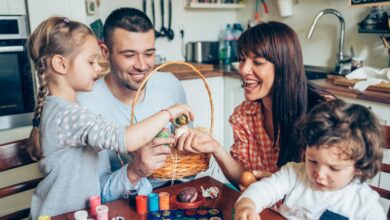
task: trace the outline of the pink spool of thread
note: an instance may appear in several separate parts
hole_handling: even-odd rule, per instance
[[[100,204],[101,206],[101,200],[100,196],[93,196],[89,198],[89,203],[91,216],[96,216],[96,209]]]
[[[106,206],[104,205],[100,205],[96,207],[96,212],[97,220],[108,220],[108,214],[109,208]]]

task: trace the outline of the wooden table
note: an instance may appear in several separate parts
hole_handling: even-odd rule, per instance
[[[203,207],[211,207],[220,209],[223,213],[223,218],[226,220],[232,220],[232,210],[236,201],[239,197],[240,193],[228,187],[220,182],[216,180],[211,177],[207,176],[184,183],[178,184],[172,186],[159,189],[154,192],[160,192],[164,191],[169,193],[174,194],[184,187],[188,186],[192,186],[200,191],[200,186],[203,186],[205,189],[209,187],[214,186],[218,187],[220,191],[218,198],[214,199],[207,199]],[[106,204],[109,208],[109,219],[110,219],[116,216],[121,216],[128,220],[146,220],[145,216],[137,214],[134,208],[130,207],[125,199],[121,199]],[[271,219],[280,220],[285,219],[277,213],[271,210],[267,209],[260,214],[262,219]],[[73,212],[69,213],[53,217],[52,216],[52,220],[74,220]]]

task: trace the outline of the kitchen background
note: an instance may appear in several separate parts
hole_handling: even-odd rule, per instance
[[[285,17],[281,17],[277,2],[284,0],[266,0],[269,13],[264,15],[264,8],[260,5],[259,13],[263,20],[275,20],[284,22],[290,25],[298,34],[302,45],[305,65],[334,68],[339,41],[339,32],[340,24],[337,17],[332,15],[326,15],[321,18],[311,39],[306,38],[307,34],[315,16],[318,12],[326,8],[332,8],[338,10],[345,19],[345,41],[344,52],[349,55],[351,46],[354,47],[355,55],[363,59],[363,65],[379,68],[384,68],[388,66],[389,58],[380,39],[378,34],[366,34],[358,33],[358,24],[370,13],[371,7],[349,7],[349,0],[292,0],[292,15]],[[171,41],[166,38],[158,38],[156,42],[157,54],[167,60],[184,60],[183,51],[183,44],[193,41],[218,41],[221,32],[228,24],[239,23],[246,29],[248,22],[254,19],[256,0],[243,0],[238,7],[211,7],[205,8],[189,7],[186,0],[172,0],[172,26],[175,36]],[[0,0],[0,15],[23,14],[28,16],[31,31],[43,20],[52,15],[60,15],[89,24],[99,19],[104,20],[112,10],[121,7],[134,7],[142,9],[143,0],[54,0]],[[37,164],[33,164],[26,167],[18,168],[11,171],[0,172],[0,188],[11,185],[20,181],[30,179],[40,175]],[[0,216],[21,207],[29,207],[31,191],[0,199]],[[28,136],[31,126],[9,129],[0,131],[0,144]],[[214,90],[212,94],[218,97],[224,90],[229,90],[226,79],[209,78]],[[231,134],[225,130],[228,126],[227,117],[230,113],[225,110],[224,115],[218,119],[221,123],[216,125],[216,130],[220,130],[222,136],[217,138],[221,141]],[[160,1],[155,0],[156,10],[156,29],[160,30],[161,24]],[[216,110],[217,114],[227,108],[226,99],[221,98],[217,104]],[[237,100],[242,100],[242,92],[238,78],[234,83],[237,93]],[[165,1],[165,28],[168,24],[168,12],[167,1]],[[147,0],[147,13],[151,18],[151,0]],[[378,104],[388,114],[390,105]],[[184,87],[194,87],[190,82],[184,81]],[[94,3],[95,8],[87,8],[87,3]],[[231,105],[230,109],[240,102],[235,100]],[[181,29],[185,34],[182,40],[180,33]]]

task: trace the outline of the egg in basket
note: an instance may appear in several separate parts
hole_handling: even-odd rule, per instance
[[[155,171],[152,175],[153,178],[161,179],[166,180],[171,180],[184,178],[189,176],[193,176],[199,173],[208,169],[210,156],[209,154],[195,154],[193,153],[180,151],[175,148],[171,148],[171,155],[168,156],[163,167]],[[183,65],[189,67],[201,78],[208,93],[211,112],[210,127],[208,132],[211,136],[214,125],[214,107],[213,103],[210,89],[208,84],[204,76],[194,66],[190,64],[185,62],[176,61],[174,62],[168,62],[159,66],[155,69],[145,78],[137,92],[132,104],[131,119],[131,124],[134,124],[134,115],[135,103],[137,103],[138,97],[142,88],[144,87],[146,83],[153,74],[163,68],[169,65],[178,64]],[[185,130],[189,119],[178,117],[174,123],[176,136],[180,136]],[[198,129],[203,131],[206,129]]]

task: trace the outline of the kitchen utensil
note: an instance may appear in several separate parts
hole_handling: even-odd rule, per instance
[[[382,41],[389,56],[390,56],[390,46],[383,34],[381,35],[380,36],[380,37]]]
[[[143,0],[142,3],[142,4],[143,11],[146,15],[147,13],[146,9],[147,10],[146,8],[147,0]]]
[[[161,37],[161,33],[156,30],[155,15],[155,5],[154,0],[151,0],[151,6],[152,14],[152,18],[153,24],[155,28],[154,27],[155,31],[155,36],[156,38]]]
[[[164,0],[160,0],[161,17],[161,26],[160,33],[162,37],[168,36],[167,35],[167,30],[164,26]]]
[[[195,42],[188,42],[186,46],[186,61],[196,62],[207,63],[218,63],[219,59],[218,60],[219,42],[217,41],[197,41]]]
[[[167,35],[168,40],[173,40],[174,36],[174,32],[171,27],[172,19],[172,2],[173,1],[169,0],[168,5],[168,28],[166,33],[166,37]]]

